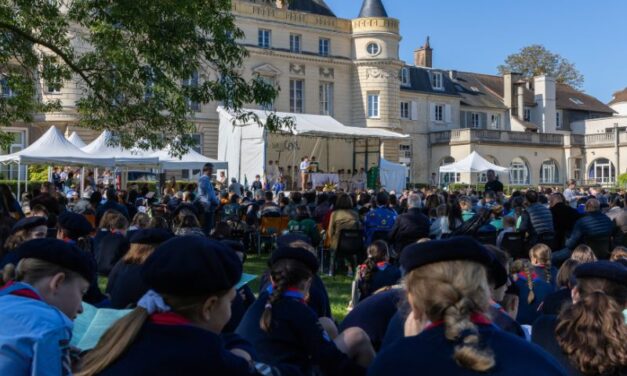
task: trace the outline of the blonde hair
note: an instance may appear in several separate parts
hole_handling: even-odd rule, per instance
[[[31,285],[35,284],[42,279],[61,273],[65,274],[68,281],[79,276],[79,274],[68,269],[47,261],[33,258],[26,258],[19,261],[17,265],[11,264],[6,264],[2,271],[2,282],[7,283],[13,281],[22,281]]]
[[[529,251],[529,255],[530,259],[536,258],[539,265],[543,266],[545,273],[545,281],[551,285],[552,280],[551,269],[551,259],[552,253],[550,247],[542,243],[538,243],[532,247]]]
[[[142,229],[148,228],[148,227],[150,223],[150,217],[147,213],[137,212],[133,218],[131,225],[139,228]]]
[[[490,348],[480,348],[479,343],[479,334],[477,326],[469,319],[473,313],[482,313],[487,312],[491,295],[485,267],[477,263],[469,261],[449,261],[430,264],[415,269],[408,273],[405,279],[405,285],[408,293],[412,298],[412,306],[416,311],[424,313],[431,322],[444,321],[445,336],[450,341],[459,341],[460,344],[455,347],[454,358],[459,366],[479,372],[484,372],[493,368],[495,364],[494,356]]]
[[[610,261],[617,261],[622,258],[623,258],[627,259],[627,248],[626,248],[622,246],[617,246],[612,250],[610,258]]]
[[[120,319],[103,334],[96,347],[85,356],[79,372],[74,375],[78,376],[90,376],[100,373],[113,363],[132,345],[143,326],[149,317],[148,312],[143,308],[137,307],[127,315]],[[171,307],[173,312],[177,313],[192,321],[196,321],[201,320],[202,307],[209,297],[214,296],[223,297],[227,292],[203,296],[180,297],[162,294],[162,296],[167,305]]]
[[[149,244],[131,243],[128,251],[121,260],[126,264],[143,264],[149,255],[153,252],[157,245]]]
[[[582,244],[576,247],[573,251],[570,258],[582,263],[594,262],[598,260],[597,259],[592,249],[588,245]]]

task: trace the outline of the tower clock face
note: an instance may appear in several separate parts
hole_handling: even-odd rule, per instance
[[[367,51],[369,55],[374,56],[378,55],[381,51],[380,45],[374,42],[372,42],[367,45]]]

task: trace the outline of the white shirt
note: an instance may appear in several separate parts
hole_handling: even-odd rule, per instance
[[[308,161],[304,161],[300,163],[300,168],[301,172],[303,171],[307,171],[309,167],[309,163]]]
[[[566,201],[571,207],[576,208],[577,204],[577,196],[574,190],[568,188],[566,188],[563,194]]]

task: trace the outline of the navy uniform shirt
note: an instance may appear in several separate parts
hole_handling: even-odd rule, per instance
[[[492,325],[485,325],[479,324],[479,333],[482,343],[488,346],[494,354],[496,363],[494,368],[487,372],[477,372],[459,367],[453,358],[455,343],[448,341],[445,337],[443,326],[438,326],[424,331],[416,336],[402,338],[379,353],[369,370],[368,375],[373,376],[407,375],[436,376],[451,375],[462,376],[466,375],[517,376],[541,375],[545,376],[567,375],[556,361],[537,347],[508,333],[503,332]]]
[[[358,327],[364,330],[369,336],[375,350],[380,348],[390,320],[397,311],[397,307],[404,295],[404,290],[399,288],[388,290],[369,297],[358,304],[346,317],[339,327],[340,332],[351,327]]]
[[[576,369],[567,356],[562,350],[558,343],[555,335],[555,331],[557,324],[557,317],[554,315],[543,315],[534,322],[532,332],[532,342],[538,345],[555,358],[567,371],[568,375],[575,376],[584,375]]]
[[[128,240],[124,235],[116,233],[108,233],[101,238],[97,246],[94,250],[94,255],[97,262],[97,270],[100,275],[108,276],[115,265],[127,252],[130,248],[130,244]]]
[[[250,351],[242,341],[232,341],[233,345],[226,343],[223,338],[209,331],[187,324],[157,323],[149,321],[145,323],[135,340],[123,354],[99,375],[123,376],[192,375],[213,375],[217,376],[230,375],[252,375],[256,374],[247,361],[231,353],[228,349],[239,348]]]
[[[366,291],[364,295],[363,291],[360,296],[360,301],[368,297],[381,288],[397,284],[401,277],[400,269],[396,266],[388,263],[380,263],[375,266],[375,271],[373,271],[372,277],[368,285],[368,291]],[[364,281],[359,279],[358,285],[361,291]],[[361,265],[360,268],[365,268],[365,265]]]
[[[253,344],[260,361],[272,365],[286,364],[298,366],[303,373],[310,374],[320,370],[326,375],[340,375],[345,376],[365,374],[365,370],[354,363],[335,346],[319,323],[316,313],[301,300],[302,296],[288,294],[273,304],[271,329],[269,333],[262,330],[260,326],[260,320],[265,308],[268,297],[268,292],[263,292],[248,311],[237,329],[236,333]]]
[[[236,291],[236,295],[234,299],[231,304],[231,318],[221,333],[233,333],[236,329],[240,323],[248,309],[255,301],[255,297],[252,291],[248,285],[246,285]]]
[[[547,315],[555,315],[559,314],[561,310],[564,305],[572,303],[571,290],[567,288],[563,288],[546,296],[540,308],[540,313]]]
[[[544,269],[536,268],[536,270],[532,271],[534,300],[530,303],[528,303],[529,288],[528,286],[526,273],[522,272],[518,273],[518,279],[514,283],[518,289],[519,293],[519,306],[516,321],[524,325],[530,325],[538,318],[540,314],[538,310],[541,303],[547,296],[555,291],[555,284],[547,283],[545,279]]]
[[[110,273],[105,293],[109,294],[112,308],[119,309],[134,307],[142,296],[149,290],[149,287],[144,283],[141,274],[142,264],[134,264],[126,263],[120,259]]]
[[[327,290],[320,276],[316,274],[313,276],[308,298],[307,303],[314,311],[318,317],[325,317],[332,318],[332,314]],[[260,288],[259,292],[260,294],[266,291],[267,288],[270,284],[269,275],[267,272],[261,277],[260,284]]]

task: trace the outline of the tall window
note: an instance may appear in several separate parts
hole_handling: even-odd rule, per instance
[[[410,86],[410,79],[409,68],[405,67],[401,69],[401,82],[402,86]]]
[[[433,89],[439,90],[443,90],[444,89],[442,72],[432,72],[431,76],[432,84]]]
[[[333,89],[334,88],[333,83],[327,82],[321,82],[319,88],[320,113],[320,114],[325,115],[333,116],[333,100],[334,96]]]
[[[299,113],[304,113],[304,80],[290,80],[290,112]]]
[[[198,73],[196,70],[187,80],[183,80],[182,85],[189,88],[197,88],[199,82]],[[186,99],[188,107],[191,111],[198,112],[200,111],[200,105],[199,103],[194,101],[190,98]]]
[[[471,113],[471,127],[474,128],[479,128],[481,127],[480,120],[480,114],[478,113]]]
[[[294,53],[300,53],[301,51],[301,35],[297,34],[290,34],[290,51]]]
[[[615,181],[615,169],[613,164],[607,158],[601,158],[596,160],[590,165],[589,172],[589,179],[597,183],[611,183]]]
[[[492,114],[490,120],[490,127],[493,129],[498,129],[500,128],[501,116],[500,114]]]
[[[400,115],[402,119],[410,119],[410,103],[408,102],[401,102],[400,105]]]
[[[271,76],[267,76],[261,75],[258,77],[266,84],[274,87],[275,85],[275,78]],[[274,110],[274,103],[275,102],[271,101],[270,102],[261,104],[261,108],[264,110],[270,111]]]
[[[561,119],[560,112],[556,112],[556,129],[560,129],[562,128],[562,124]]]
[[[527,166],[525,162],[520,158],[515,158],[510,165],[510,184],[515,185],[525,185],[529,184],[529,171]]]
[[[437,122],[443,122],[444,120],[444,105],[436,104],[434,107],[434,120]]]
[[[259,29],[258,32],[258,46],[262,48],[266,48],[266,49],[271,47],[271,30],[265,29]]]
[[[368,96],[368,117],[371,118],[379,118],[379,107],[380,103],[379,98],[379,94],[377,93],[369,93]]]
[[[330,39],[324,38],[320,38],[319,41],[319,55],[324,56],[329,56],[330,54],[330,46],[331,42]]]
[[[531,121],[531,110],[529,108],[525,108],[524,111],[524,121]]]
[[[9,85],[8,80],[5,76],[0,76],[0,96],[5,97],[9,97],[13,96],[13,92]]]
[[[543,162],[540,171],[540,184],[548,184],[557,183],[559,180],[558,170],[557,163],[553,160],[548,160]]]
[[[447,186],[450,184],[459,182],[461,179],[461,174],[459,173],[453,173],[455,172],[447,173],[441,172],[440,175],[440,179],[439,184],[442,186]],[[451,157],[446,157],[441,161],[440,166],[444,166],[455,162],[455,159]]]

